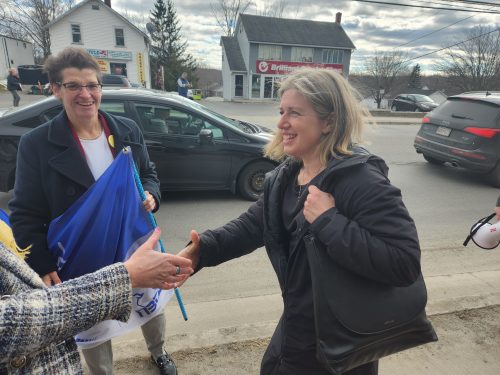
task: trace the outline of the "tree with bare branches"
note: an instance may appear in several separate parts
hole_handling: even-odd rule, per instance
[[[8,35],[33,42],[36,54],[42,59],[51,54],[51,44],[49,30],[45,26],[74,5],[74,0],[2,0],[0,3],[0,28],[2,32]]]
[[[238,16],[240,13],[244,13],[253,2],[249,0],[218,0],[214,3],[211,3],[212,12],[215,18],[217,23],[222,30],[225,36],[235,36],[235,29]]]
[[[478,26],[471,29],[466,35],[466,40],[451,47],[446,50],[440,62],[436,65],[436,69],[446,76],[449,82],[462,91],[500,90],[500,29],[498,26],[494,28],[490,28],[483,26]]]
[[[287,6],[287,1],[285,0],[268,0],[264,2],[264,4],[261,9],[257,9],[257,14],[263,16],[269,17],[282,18],[285,10]]]
[[[409,64],[403,52],[396,50],[392,51],[386,52],[377,51],[373,56],[366,61],[363,73],[369,77],[368,84],[372,96],[377,104],[377,108],[380,108],[380,103],[385,96],[389,97],[392,95],[392,91],[399,78],[408,74],[408,70]]]

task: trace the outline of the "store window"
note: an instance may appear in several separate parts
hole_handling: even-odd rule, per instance
[[[336,64],[342,64],[343,62],[343,50],[329,49],[323,49],[322,57],[322,61],[323,63]]]
[[[242,97],[243,95],[243,75],[235,75],[235,91],[234,95],[237,97]]]
[[[116,46],[125,46],[124,35],[124,29],[122,28],[115,28],[115,40]]]
[[[80,25],[76,24],[71,24],[72,38],[72,42],[75,43],[80,44],[82,43],[82,39]]]
[[[291,60],[294,62],[312,62],[313,60],[313,48],[296,47],[292,47],[291,56]]]
[[[267,45],[261,44],[260,46],[259,44],[258,59],[261,60],[278,60],[278,61],[282,60],[282,48],[281,46],[273,45]]]

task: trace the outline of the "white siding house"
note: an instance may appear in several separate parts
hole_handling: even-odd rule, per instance
[[[3,79],[8,73],[8,68],[16,68],[21,65],[34,65],[34,60],[33,47],[31,43],[22,40],[0,35],[0,79]]]
[[[132,83],[144,84],[151,88],[149,57],[149,37],[129,21],[100,0],[85,0],[48,24],[51,41],[51,52],[56,53],[69,46],[81,47],[85,49],[97,59],[103,73],[122,74],[127,76]]]

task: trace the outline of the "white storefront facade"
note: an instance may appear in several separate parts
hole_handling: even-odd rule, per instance
[[[85,0],[56,19],[48,25],[52,43],[51,52],[56,53],[69,46],[82,47],[98,60],[102,73],[120,74],[127,76],[131,82],[151,87],[149,61],[149,39],[147,35],[114,10],[108,5],[99,0]]]
[[[274,18],[241,14],[237,24],[235,37],[221,37],[222,55],[223,96],[225,100],[253,99],[258,100],[274,100],[277,96],[278,82],[295,69],[306,66],[316,68],[324,68],[333,69],[340,72],[347,77],[349,73],[350,59],[352,51],[355,47],[340,25],[341,16],[339,12],[336,22],[318,22],[303,20]]]

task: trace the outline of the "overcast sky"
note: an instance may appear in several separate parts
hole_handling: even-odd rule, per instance
[[[286,4],[283,18],[303,19],[335,22],[335,13],[342,12],[342,26],[356,47],[351,59],[351,72],[361,68],[365,60],[377,50],[391,50],[431,32],[438,32],[414,41],[400,48],[411,58],[425,54],[467,39],[466,32],[474,26],[500,27],[500,14],[485,14],[457,11],[424,9],[364,3],[350,0],[315,0],[312,5],[304,5],[304,0],[285,0]],[[221,48],[219,44],[221,32],[212,13],[210,3],[216,0],[174,0],[182,32],[188,43],[188,51],[197,59],[212,67],[221,69]],[[148,18],[155,0],[111,0],[113,8],[121,13],[126,12]],[[385,2],[427,6],[444,7],[454,2],[446,0],[387,0]],[[423,74],[432,72],[435,59],[440,55],[434,54],[411,62],[421,64]],[[254,0],[254,4],[245,13],[261,14],[266,4],[271,4],[272,0]],[[486,7],[474,6],[484,10],[491,9],[500,12],[500,0],[483,0],[493,4]],[[461,20],[462,21],[441,31],[436,31]]]

